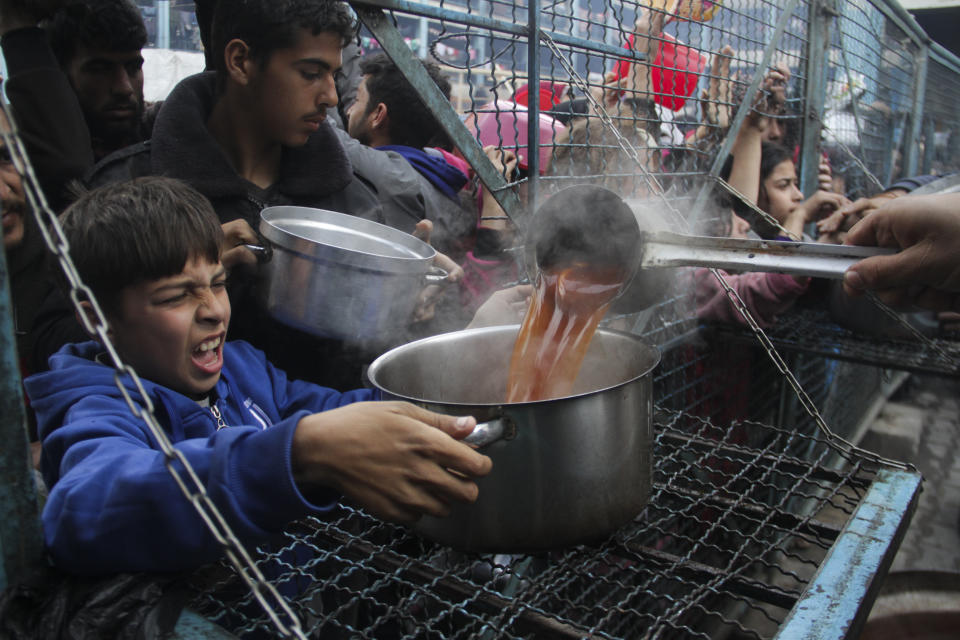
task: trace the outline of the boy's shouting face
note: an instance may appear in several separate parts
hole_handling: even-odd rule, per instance
[[[190,258],[180,274],[139,283],[125,288],[119,297],[116,315],[110,317],[111,337],[122,358],[143,377],[193,398],[200,398],[211,390],[219,379],[223,363],[223,348],[231,311],[226,289],[226,274],[221,262],[212,263],[205,257]]]

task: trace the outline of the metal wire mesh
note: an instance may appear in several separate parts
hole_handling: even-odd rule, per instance
[[[649,310],[611,318],[609,324],[643,336],[666,350],[655,380],[659,407],[653,497],[635,521],[603,542],[539,556],[463,554],[431,543],[344,506],[327,519],[298,522],[259,554],[258,564],[286,596],[312,637],[723,637],[770,637],[808,584],[873,479],[873,470],[826,443],[754,343],[754,335],[736,332],[700,334],[691,292],[680,290]],[[494,115],[493,140],[526,157],[526,172],[511,177],[511,185],[526,189],[539,182],[545,195],[572,183],[597,182],[628,196],[661,202],[670,215],[705,233],[723,234],[725,208],[694,206],[723,142],[729,139],[732,119],[769,49],[791,76],[783,105],[757,105],[781,127],[786,145],[799,146],[809,99],[809,3],[794,4],[783,37],[772,38],[788,2],[730,0],[707,22],[668,20],[653,54],[687,60],[672,80],[640,82],[625,67],[626,87],[604,75],[648,53],[626,49],[642,3],[605,0],[568,0],[540,6],[540,25],[557,47],[539,46],[537,72],[548,93],[545,114],[559,117],[554,98],[582,98],[565,61],[603,104],[606,92],[613,129],[588,105],[565,130],[546,120],[537,151],[528,149],[519,93],[529,76],[526,2],[440,0],[391,12],[394,20],[422,55],[434,54],[454,77],[453,103],[483,145],[481,119]],[[829,45],[822,147],[851,197],[873,192],[922,162],[923,170],[956,167],[957,71],[941,61],[927,60],[917,41],[874,2],[840,3]],[[814,311],[784,316],[770,334],[778,347],[795,352],[790,366],[837,433],[848,435],[883,378],[878,366],[957,374],[956,366],[914,342],[868,339],[839,328]],[[196,608],[242,636],[270,635],[272,626],[234,573],[214,567],[193,577]],[[731,70],[716,73],[712,58],[726,45]],[[924,69],[928,75],[919,110],[914,96]],[[621,138],[626,138],[637,154],[626,153]],[[364,44],[369,51],[378,44],[367,35]],[[939,342],[951,355],[957,346]],[[536,187],[526,205],[536,204]]]
[[[791,431],[743,421],[725,429],[691,414],[662,410],[657,417],[653,496],[638,518],[603,542],[539,555],[483,555],[462,553],[430,543],[403,529],[374,520],[345,506],[326,520],[311,519],[293,526],[269,548],[260,549],[260,567],[286,592],[311,637],[417,638],[534,637],[721,637],[730,631],[749,638],[769,637],[799,597],[872,480],[872,471],[849,459],[840,473],[824,466],[833,451],[820,439]],[[229,574],[213,568],[195,578],[200,589],[193,606],[241,636],[267,631],[270,624],[251,607],[250,598]]]
[[[960,354],[960,343],[952,339],[938,338],[932,342],[946,352],[950,359],[946,359],[938,352],[926,345],[904,337],[871,337],[837,325],[825,310],[805,309],[783,316],[778,324],[768,332],[778,349],[803,352],[837,360],[845,360],[878,367],[925,373],[957,375],[960,371],[957,358]],[[748,342],[754,341],[751,333],[735,331],[726,327],[719,330],[724,339],[733,339]]]
[[[476,555],[439,546],[345,506],[327,519],[300,522],[260,553],[260,565],[290,598],[311,637],[725,637],[770,637],[801,595],[873,479],[873,471],[827,444],[749,333],[728,330],[701,334],[690,292],[681,290],[642,313],[612,316],[608,325],[635,333],[664,348],[664,358],[654,378],[659,412],[653,497],[639,518],[603,542],[542,555]],[[588,105],[561,129],[548,119],[541,129],[540,154],[528,149],[521,98],[531,56],[525,33],[516,29],[528,16],[525,3],[443,1],[391,13],[400,29],[417,35],[410,44],[446,63],[454,79],[453,103],[481,144],[494,143],[526,157],[527,172],[509,178],[522,189],[539,180],[545,195],[571,184],[594,181],[630,197],[663,200],[672,213],[683,212],[687,224],[710,233],[723,233],[723,208],[693,211],[696,195],[729,131],[727,127],[760,63],[784,5],[771,2],[728,2],[710,23],[669,21],[664,33],[697,70],[682,96],[672,94],[676,111],[622,98],[652,99],[655,90],[618,86],[620,101],[611,96],[609,72],[624,60],[639,4],[603,2],[559,2],[541,7],[540,26],[554,40],[555,48],[540,47],[538,71],[547,116],[571,116],[554,110],[558,101],[580,98],[579,79],[603,102],[605,88],[615,131]],[[824,96],[823,148],[851,196],[867,194],[900,175],[911,150],[918,46],[870,2],[845,3],[830,41],[828,95]],[[929,354],[918,356],[916,345],[858,337],[821,317],[812,331],[808,311],[785,316],[770,333],[778,347],[790,349],[789,366],[838,434],[850,438],[886,376],[877,366],[936,368]],[[777,42],[774,60],[791,74],[785,103],[770,112],[789,146],[799,146],[806,109],[808,5],[800,3],[789,18],[789,32]],[[197,576],[196,608],[239,634],[256,636],[270,629],[232,577],[215,568]],[[718,75],[710,58],[727,44],[731,72]],[[942,101],[942,116],[929,116],[935,131],[947,127],[949,101]],[[483,136],[482,120],[493,117],[493,139]],[[631,158],[620,137],[626,137],[637,153]],[[796,346],[804,336],[820,346]]]

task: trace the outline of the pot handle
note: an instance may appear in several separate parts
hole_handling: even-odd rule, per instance
[[[424,276],[426,281],[431,284],[443,284],[446,280],[449,274],[444,268],[431,265],[428,271]]]
[[[464,438],[462,442],[477,448],[482,448],[500,440],[508,440],[513,439],[516,435],[516,427],[513,421],[505,416],[502,416],[486,422],[478,423],[471,434]]]
[[[273,252],[271,247],[265,243],[263,245],[249,244],[244,244],[243,246],[254,253],[257,258],[258,263],[260,264],[268,262],[272,259]]]

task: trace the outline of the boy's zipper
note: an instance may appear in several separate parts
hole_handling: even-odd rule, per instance
[[[216,404],[211,404],[209,408],[211,412],[215,418],[217,423],[217,429],[218,431],[228,426],[224,420],[220,411]]]

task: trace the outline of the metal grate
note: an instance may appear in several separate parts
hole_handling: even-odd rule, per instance
[[[826,311],[811,309],[802,309],[789,313],[781,318],[775,327],[768,330],[768,335],[778,349],[817,355],[831,359],[848,361],[890,369],[955,376],[960,374],[960,341],[939,338],[932,341],[950,357],[949,360],[929,346],[914,339],[874,338],[863,335],[837,325]],[[719,340],[756,341],[752,333],[727,326],[711,327]]]
[[[420,539],[403,528],[382,523],[344,506],[325,521],[310,519],[291,527],[269,551],[261,549],[258,564],[280,589],[287,593],[311,638],[576,638],[585,637],[714,638],[733,632],[740,638],[765,638],[782,625],[825,560],[830,549],[876,479],[875,472],[855,460],[844,460],[842,471],[828,468],[833,449],[817,438],[753,422],[738,423],[726,429],[687,413],[659,411],[656,420],[654,487],[649,505],[635,520],[601,544],[580,546],[542,555],[467,555]],[[236,579],[215,568],[196,576],[199,592],[193,605],[211,619],[241,636],[256,636],[271,629]],[[799,446],[809,454],[802,458],[784,453]]]

